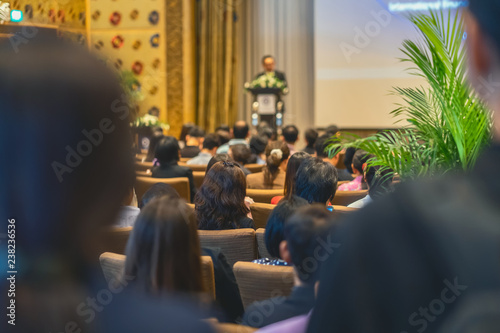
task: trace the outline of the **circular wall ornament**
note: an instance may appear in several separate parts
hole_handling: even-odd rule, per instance
[[[118,12],[116,11],[111,14],[109,19],[111,24],[115,25],[115,26],[119,24],[121,20],[121,14]]]
[[[136,9],[135,9],[130,13],[130,17],[132,20],[136,20],[137,19],[139,15],[139,11]]]
[[[124,40],[122,36],[121,35],[117,35],[113,37],[111,41],[113,48],[117,48],[117,49],[122,47],[124,43]]]
[[[156,48],[159,46],[159,39],[160,37],[158,33],[153,35],[152,35],[150,39],[150,41],[151,47]]]
[[[151,24],[154,25],[158,24],[159,18],[159,13],[155,10],[149,14],[149,15],[148,19]]]
[[[135,61],[132,66],[132,72],[137,75],[140,75],[142,73],[144,65],[139,61]]]

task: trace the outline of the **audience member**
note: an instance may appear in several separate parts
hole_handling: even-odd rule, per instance
[[[355,153],[357,149],[352,147],[350,147],[345,149],[344,158],[344,165],[346,169],[350,174],[354,174],[354,172],[352,168],[352,163],[354,156]]]
[[[282,259],[294,266],[295,285],[290,295],[283,302],[282,297],[256,302],[246,309],[243,319],[243,324],[254,327],[262,327],[293,317],[309,313],[315,304],[315,294],[314,287],[319,278],[319,274],[323,261],[330,256],[331,248],[325,248],[324,244],[332,245],[326,241],[330,232],[334,226],[333,214],[327,210],[325,206],[315,205],[308,207],[302,207],[285,223],[284,232],[284,239],[280,245],[280,252]],[[274,304],[273,311],[269,311],[267,304]]]
[[[312,158],[310,155],[304,152],[297,152],[289,158],[287,165],[285,180],[284,189],[284,196],[277,196],[271,199],[271,204],[276,204],[284,197],[287,199],[291,199],[295,192],[295,187],[296,177],[297,171],[304,160]]]
[[[240,167],[246,176],[252,173],[243,166],[247,164],[251,156],[251,151],[249,146],[241,144],[238,144],[230,146],[229,154]]]
[[[337,171],[333,165],[318,158],[311,158],[303,161],[300,165],[296,175],[295,190],[295,194],[311,203],[317,203],[326,204],[334,198],[336,192],[338,179],[337,178]]]
[[[337,163],[338,165],[340,151],[336,154],[330,157],[327,149],[331,142],[332,136],[328,134],[325,134],[319,137],[318,136],[315,146],[316,156],[322,159],[322,160],[331,164],[336,168]],[[352,175],[345,169],[337,169],[338,177],[338,181],[352,181],[353,179]]]
[[[219,145],[219,141],[218,137],[214,134],[209,134],[205,136],[202,146],[202,151],[195,157],[187,161],[187,165],[207,165],[211,158],[214,156]]]
[[[252,163],[255,163],[261,165],[265,165],[266,161],[265,150],[268,144],[269,140],[268,136],[262,135],[256,135],[251,137],[250,142],[250,147],[252,154]]]
[[[219,154],[224,153],[228,153],[230,145],[231,146],[237,144],[243,144],[248,145],[247,138],[249,134],[249,128],[248,124],[244,121],[237,121],[234,125],[232,131],[232,136],[233,138],[226,144],[222,145],[217,149],[217,153]]]
[[[267,251],[273,257],[269,258],[263,258],[252,261],[256,263],[268,265],[288,266],[289,263],[281,259],[280,250],[280,244],[284,238],[284,227],[287,221],[295,212],[299,208],[310,204],[307,201],[297,196],[292,196],[291,198],[281,201],[272,211],[268,219],[265,230],[265,243]]]
[[[230,162],[235,163],[234,159],[228,154],[226,153],[222,154],[216,154],[212,157],[207,165],[207,167],[205,173],[208,173],[212,166],[218,162]]]
[[[230,162],[216,162],[207,172],[205,178],[194,200],[196,213],[200,230],[218,230],[242,228],[255,228],[253,220],[247,217],[249,210],[245,203],[246,189],[246,181],[244,173],[237,164]]]
[[[285,181],[285,174],[287,163],[290,153],[288,146],[283,141],[277,141],[269,144],[266,149],[266,156],[267,160],[262,172],[251,174],[247,176],[247,187],[253,189],[268,189],[283,188]]]
[[[171,185],[163,183],[156,183],[149,188],[142,196],[139,202],[138,207],[140,209],[144,208],[152,199],[157,198],[164,196],[168,196],[178,198],[180,198],[180,196],[176,190]]]
[[[221,146],[229,142],[230,140],[230,132],[229,130],[227,131],[220,129],[218,130],[216,130],[215,134],[217,135],[219,143],[219,146]]]
[[[200,148],[202,145],[205,134],[203,130],[199,126],[194,126],[189,132],[186,136],[186,143],[184,147],[180,150],[181,158],[193,158],[197,156],[201,152]]]
[[[282,130],[282,136],[290,151],[290,156],[292,156],[296,151],[295,147],[295,143],[297,142],[299,135],[299,131],[295,125],[286,125]]]
[[[160,165],[152,169],[152,178],[168,178],[187,177],[189,180],[191,199],[192,201],[196,193],[196,189],[194,182],[192,170],[186,167],[180,166],[178,164],[180,152],[179,146],[177,140],[171,136],[167,136],[158,143],[155,156]]]
[[[303,152],[305,152],[313,156],[316,152],[314,146],[315,148],[315,143],[318,137],[318,132],[314,129],[310,129],[306,130],[305,135],[305,139],[307,143],[307,145],[303,150]]]
[[[163,133],[159,132],[153,132],[153,133],[150,139],[150,143],[148,148],[148,152],[145,159],[145,162],[153,162],[153,161],[155,157],[155,151],[158,144],[164,137]]]
[[[121,207],[118,214],[118,217],[114,226],[122,228],[125,227],[130,227],[134,225],[136,219],[140,212],[140,209],[132,204],[134,200],[135,193],[134,192],[134,188],[130,187],[127,194],[124,199]]]
[[[362,168],[365,172],[364,175],[365,181],[368,187],[368,193],[366,197],[359,200],[347,206],[353,208],[362,208],[375,199],[383,196],[388,193],[391,189],[392,183],[392,170],[387,169],[380,166],[373,166],[367,167],[365,162]]]
[[[181,133],[179,139],[179,145],[182,149],[183,148],[186,146],[186,137],[189,133],[192,128],[196,126],[194,123],[188,122],[190,123],[187,123],[182,126]]]
[[[355,153],[352,160],[351,168],[355,177],[351,182],[342,184],[338,187],[338,191],[358,191],[363,189],[363,178],[364,180],[363,171],[363,166],[367,161],[370,157],[366,151],[359,149]]]
[[[326,128],[325,129],[325,134],[326,134],[330,137],[334,136],[338,133],[339,129],[338,126],[334,125],[331,125]]]

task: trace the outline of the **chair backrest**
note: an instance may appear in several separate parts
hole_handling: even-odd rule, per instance
[[[211,323],[214,328],[216,333],[250,333],[255,332],[259,329],[251,327],[237,324],[229,323],[220,323],[216,322],[218,323]]]
[[[104,242],[103,240],[104,251],[109,252],[120,254],[124,254],[126,245],[128,241],[130,234],[133,228],[131,227],[117,228],[119,227],[109,227],[104,230]]]
[[[147,155],[148,154],[136,154],[135,156],[135,160],[139,162],[143,162],[146,159]]]
[[[255,202],[271,204],[271,199],[276,196],[283,196],[284,194],[283,189],[246,189],[246,195],[254,200]]]
[[[178,165],[181,166],[189,168],[193,171],[206,171],[207,165],[198,165],[188,164],[180,162],[179,161]]]
[[[256,228],[265,228],[267,223],[268,218],[272,211],[276,206],[276,205],[269,204],[257,202],[255,203],[250,205],[250,209],[254,223]]]
[[[263,265],[254,263],[242,262],[236,262],[233,268],[244,307],[246,308],[255,301],[259,301],[279,296],[285,297],[289,295],[294,285],[294,275],[292,266],[277,266]]]
[[[185,163],[191,159],[192,158],[186,157],[181,157],[180,160],[181,163]]]
[[[334,205],[333,208],[338,217],[341,217],[347,214],[349,214],[358,210],[360,209],[356,208],[351,208],[344,206],[342,206]]]
[[[257,258],[257,249],[255,237],[255,229],[243,228],[242,229],[220,230],[198,230],[200,241],[202,247],[219,247],[226,257],[228,262],[231,266],[238,261],[251,261]]]
[[[126,256],[125,255],[108,252],[105,252],[100,255],[99,259],[105,278],[108,283],[112,283],[120,281],[123,277],[124,273]],[[215,300],[215,282],[213,261],[210,256],[201,256],[202,279],[208,294]]]
[[[359,191],[337,191],[331,203],[333,205],[343,206],[347,206],[352,203],[363,198],[368,194],[368,190],[363,190]]]
[[[265,241],[265,230],[264,228],[260,228],[256,230],[256,238],[258,250],[259,258],[270,258],[272,257],[269,253],[266,246]]]
[[[136,170],[135,173],[136,173],[136,177],[151,177],[152,175],[151,171],[150,170],[144,171],[140,171]]]
[[[205,171],[193,171],[193,175],[194,183],[196,188],[200,188],[201,184],[202,184],[205,177]]]
[[[151,170],[153,167],[153,163],[151,162],[144,162],[136,161],[135,164],[135,170],[138,171],[144,171]]]
[[[265,165],[257,164],[247,164],[243,166],[252,173],[256,173],[261,172],[264,166]]]
[[[188,202],[190,202],[190,189],[188,177],[165,178],[139,177],[136,177],[135,187],[137,198],[140,201],[144,193],[153,185],[157,183],[164,183],[170,185],[175,188],[179,195]]]

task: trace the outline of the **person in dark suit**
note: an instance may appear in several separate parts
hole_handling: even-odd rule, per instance
[[[196,188],[194,184],[193,174],[192,170],[186,167],[179,166],[178,162],[180,158],[180,150],[178,142],[176,138],[171,136],[165,136],[159,143],[155,153],[155,156],[160,165],[152,170],[152,178],[168,178],[187,177],[189,180],[191,200],[192,202],[196,193]]]
[[[272,77],[275,77],[285,83],[285,86],[287,86],[287,82],[286,77],[284,72],[282,72],[275,70],[275,61],[272,55],[264,55],[262,59],[262,64],[265,72],[261,72],[255,76],[255,79],[263,75],[268,75]]]

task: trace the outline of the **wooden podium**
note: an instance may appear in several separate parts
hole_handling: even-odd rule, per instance
[[[283,92],[281,88],[248,88],[247,90],[252,93],[253,97],[252,108],[252,125],[257,126],[262,121],[267,121],[271,127],[280,128],[283,124],[283,120],[284,104],[282,100]]]

